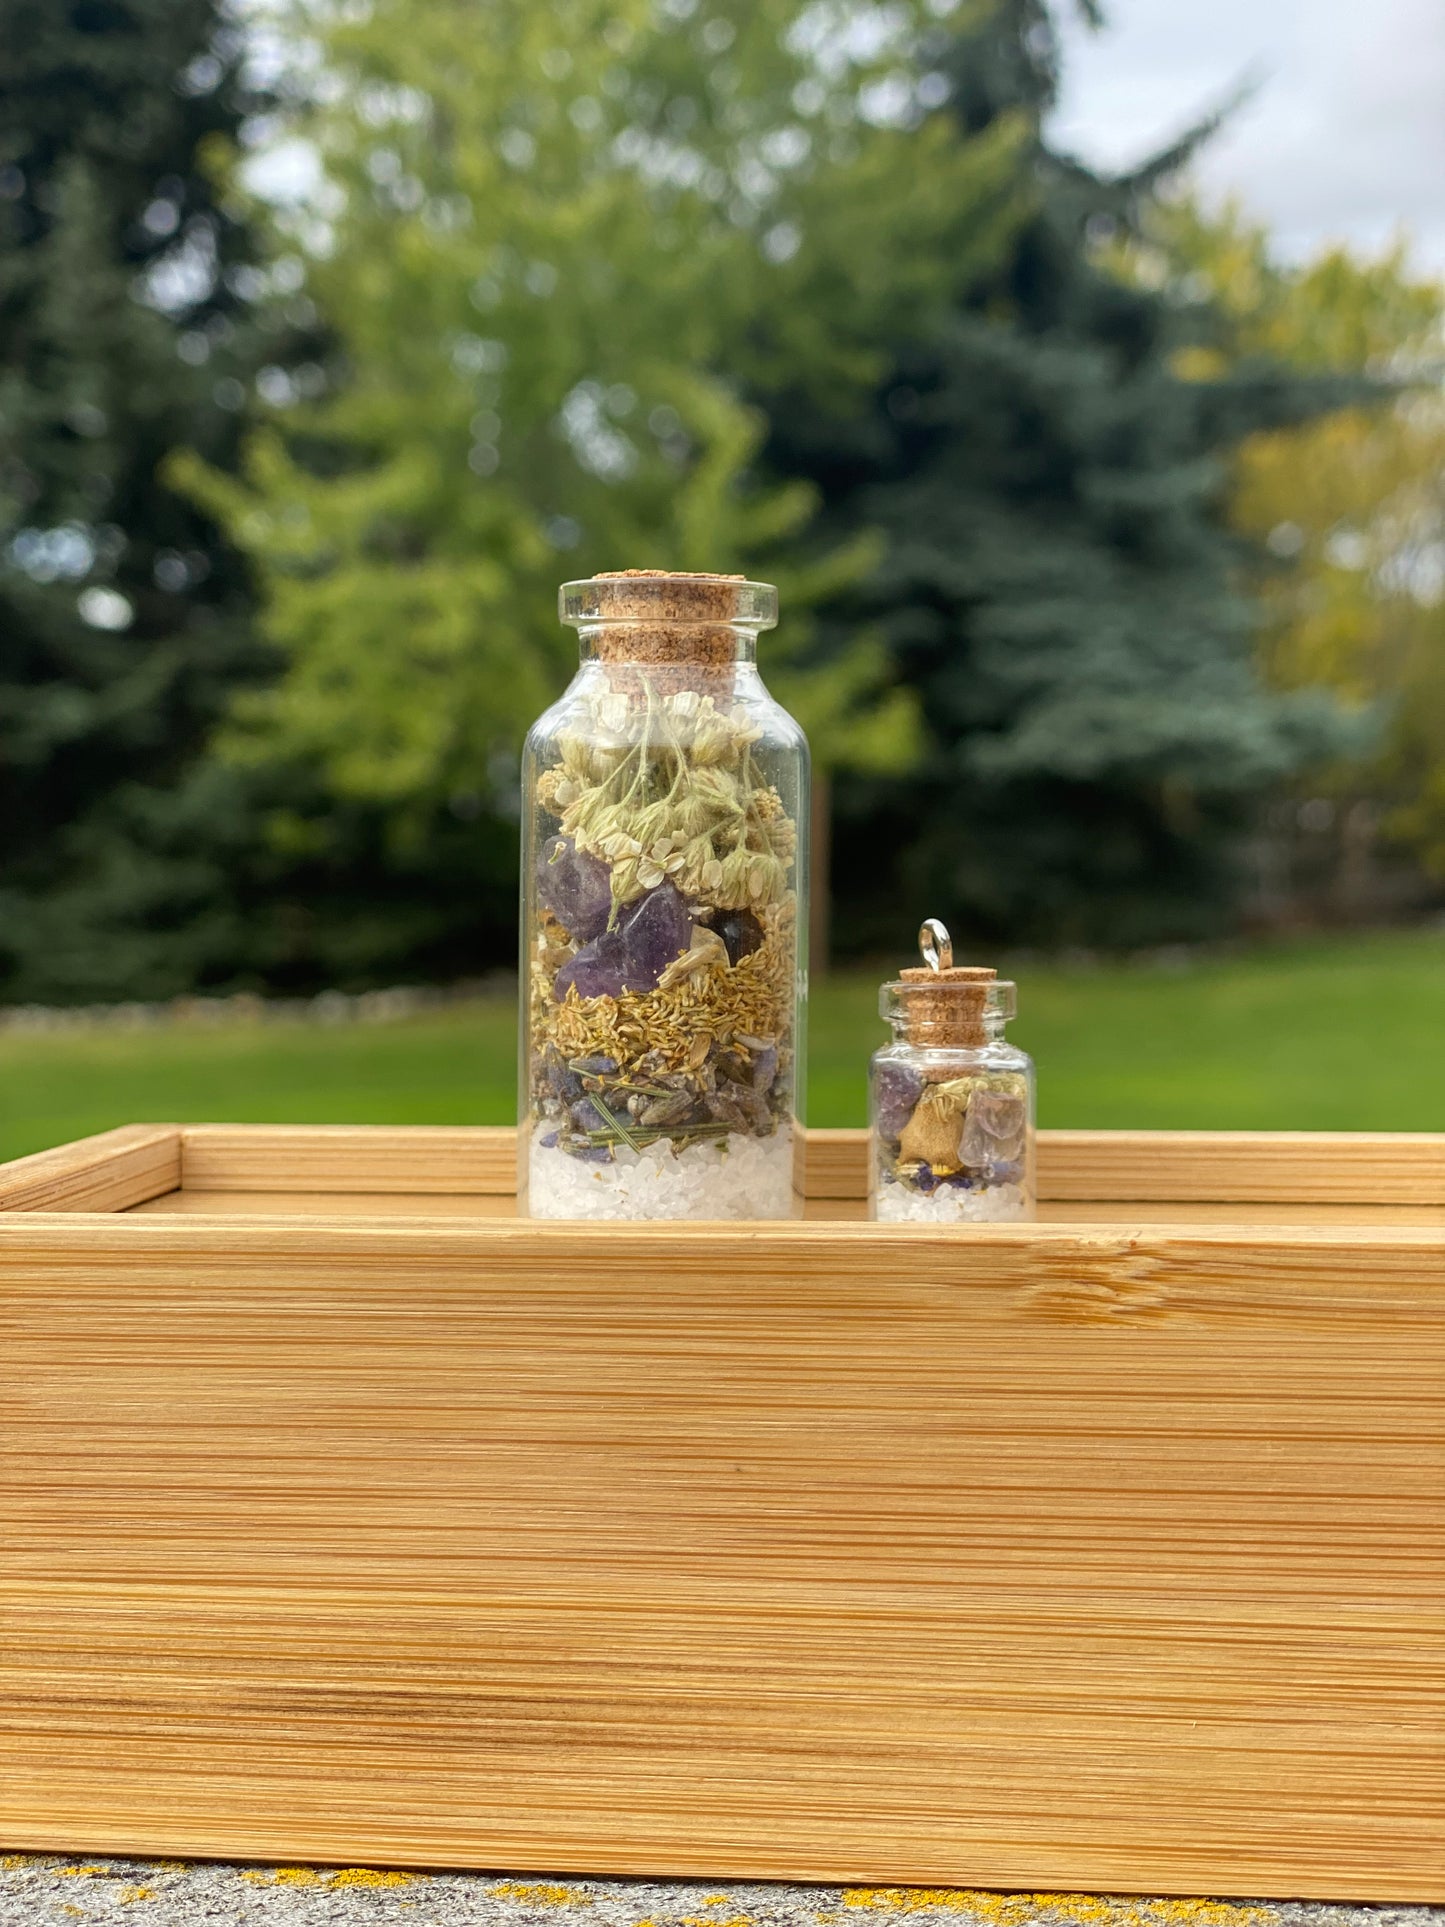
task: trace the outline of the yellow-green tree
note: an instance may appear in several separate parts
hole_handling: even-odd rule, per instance
[[[973,138],[919,104],[931,10],[919,0],[880,10],[782,0],[490,0],[376,0],[369,8],[291,0],[279,18],[299,65],[290,126],[320,163],[322,186],[280,222],[276,275],[291,294],[302,286],[336,333],[335,375],[322,395],[281,395],[237,482],[183,463],[189,484],[254,561],[284,672],[274,687],[244,700],[232,739],[245,755],[313,758],[339,793],[382,800],[413,825],[457,795],[506,791],[509,750],[568,672],[570,641],[554,618],[558,578],[629,565],[740,569],[779,581],[788,618],[775,683],[807,723],[825,762],[885,765],[908,753],[913,711],[864,639],[823,661],[810,648],[807,608],[868,564],[867,541],[825,553],[809,540],[812,490],[752,480],[762,421],[739,397],[778,369],[832,402],[877,378],[877,347],[901,316],[941,305],[1009,230],[1015,190],[1015,130],[1004,124]]]
[[[1250,437],[1237,455],[1233,510],[1239,528],[1271,549],[1281,566],[1259,584],[1267,618],[1261,640],[1269,675],[1284,686],[1325,684],[1379,723],[1372,748],[1360,757],[1311,774],[1315,788],[1357,808],[1356,821],[1379,814],[1385,834],[1406,847],[1436,876],[1445,877],[1445,305],[1445,287],[1412,271],[1403,243],[1372,259],[1335,246],[1299,267],[1282,266],[1271,254],[1267,234],[1231,206],[1215,214],[1187,202],[1170,208],[1160,223],[1160,259],[1144,265],[1204,281],[1230,322],[1229,355],[1263,354],[1306,369],[1360,372],[1400,385],[1372,405],[1347,408],[1315,422]]]

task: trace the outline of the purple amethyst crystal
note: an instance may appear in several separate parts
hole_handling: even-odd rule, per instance
[[[925,1194],[930,1194],[936,1189],[940,1181],[930,1164],[922,1161],[918,1166],[913,1182],[917,1190]]]
[[[644,990],[654,988],[669,963],[689,948],[693,928],[692,919],[680,894],[670,881],[664,881],[625,913],[620,926],[626,946],[629,978],[636,977],[639,981],[629,981],[629,988]]]
[[[626,954],[620,930],[598,936],[561,967],[554,981],[554,995],[559,1002],[563,1000],[574,986],[580,998],[591,998],[600,996],[619,997],[625,985]]]
[[[616,928],[598,936],[559,969],[554,984],[554,996],[561,1002],[574,985],[580,998],[619,997],[625,990],[640,994],[655,988],[666,966],[690,946],[692,922],[682,898],[671,881],[664,882],[622,913]]]
[[[579,851],[570,837],[554,836],[541,846],[536,864],[536,881],[539,900],[579,943],[586,943],[603,933],[611,911],[611,887],[609,866],[587,852]]]
[[[882,1136],[893,1139],[900,1138],[923,1092],[923,1080],[909,1065],[884,1059],[875,1066],[874,1085],[877,1129]]]

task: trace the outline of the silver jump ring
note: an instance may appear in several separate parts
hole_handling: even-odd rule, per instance
[[[921,924],[918,940],[920,952],[925,962],[935,973],[953,968],[953,954],[951,938],[945,925],[937,918],[928,918]]]

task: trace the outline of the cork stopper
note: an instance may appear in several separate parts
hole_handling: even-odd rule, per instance
[[[991,968],[961,966],[938,972],[926,967],[912,967],[900,970],[900,980],[907,988],[904,1004],[906,1015],[904,1035],[911,1042],[942,1046],[977,1047],[989,1041],[984,1015],[988,1007],[988,988],[998,974]]]
[[[564,584],[559,597],[562,620],[578,627],[607,671],[611,687],[635,694],[645,684],[661,694],[691,687],[721,700],[731,697],[734,665],[739,655],[739,633],[773,627],[777,614],[776,589],[738,575],[633,569],[602,572],[585,580]]]
[[[559,595],[561,618],[587,633],[600,660],[648,665],[690,662],[706,666],[730,665],[738,654],[739,630],[756,631],[774,626],[778,615],[776,589],[737,575],[637,569],[602,572],[585,580],[564,584]]]
[[[594,575],[598,620],[605,625],[597,641],[601,659],[652,662],[690,660],[712,664],[733,660],[737,647],[731,624],[738,602],[737,585],[746,580],[740,575],[687,574],[656,570],[624,570]]]
[[[926,963],[901,969],[897,982],[884,985],[880,1003],[882,1014],[896,1025],[905,1041],[922,1046],[969,1048],[983,1047],[997,1030],[996,1019],[1013,1015],[1013,984],[1000,982],[994,967],[953,965],[951,940],[944,924],[930,917],[921,928],[918,942]]]

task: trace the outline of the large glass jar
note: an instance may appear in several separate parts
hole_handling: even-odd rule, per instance
[[[808,753],[803,731],[769,695],[755,667],[756,637],[778,619],[773,587],[727,576],[625,571],[563,585],[560,617],[579,631],[582,661],[573,683],[529,731],[523,763],[519,1209],[535,1217],[574,1219],[774,1219],[796,1214],[806,994]]]
[[[870,1071],[870,1216],[880,1221],[943,1224],[1020,1221],[1034,1216],[1034,1066],[1029,1056],[1004,1040],[1005,1024],[1016,1012],[1015,986],[987,967],[954,967],[947,929],[930,918],[919,933],[925,965],[905,969],[880,991],[880,1013],[891,1025],[895,1039],[872,1057]]]

